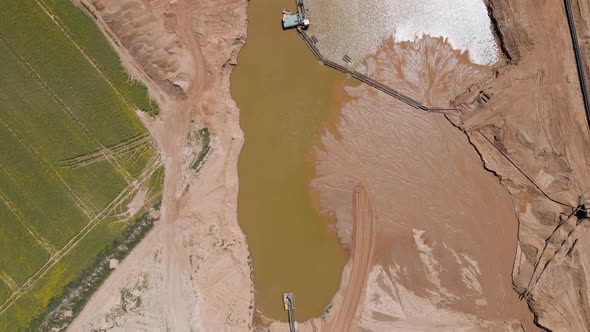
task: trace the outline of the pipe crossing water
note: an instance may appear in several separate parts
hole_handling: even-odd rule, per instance
[[[349,74],[354,78],[362,82],[399,100],[415,109],[424,111],[430,113],[440,113],[456,115],[466,114],[465,110],[461,106],[448,108],[427,106],[404,94],[382,83],[356,71],[334,62],[326,59],[315,45],[317,42],[317,38],[308,36],[305,30],[298,28],[299,34],[318,61],[327,66],[344,73]],[[523,170],[505,153],[498,147],[480,130],[476,130],[485,140],[505,158],[519,172],[544,196],[551,201],[568,208],[572,208],[570,205],[553,198],[546,193],[536,182],[536,181]],[[585,83],[582,89],[584,94]],[[567,4],[571,0],[565,0]]]
[[[348,74],[359,81],[368,85],[378,90],[399,100],[415,109],[431,113],[445,113],[449,111],[461,112],[461,108],[429,107],[410,97],[384,84],[356,71],[339,64],[324,57],[316,46],[317,40],[314,36],[310,38],[304,30],[300,28],[297,28],[299,34],[318,61],[327,66],[343,73]]]

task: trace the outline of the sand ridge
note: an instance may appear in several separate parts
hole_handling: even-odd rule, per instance
[[[364,185],[360,184],[354,188],[352,201],[354,218],[353,227],[353,241],[352,254],[350,260],[351,267],[350,276],[348,283],[343,295],[342,303],[337,309],[334,319],[330,321],[325,330],[340,331],[351,331],[358,325],[358,321],[360,314],[360,305],[363,301],[365,291],[371,267],[375,244],[375,218],[370,195],[367,189]]]

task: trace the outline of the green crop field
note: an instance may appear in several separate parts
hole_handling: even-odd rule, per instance
[[[76,281],[84,270],[92,266],[99,255],[143,214],[160,200],[163,173],[159,157],[146,130],[135,114],[136,109],[156,115],[158,107],[149,100],[146,87],[129,79],[109,43],[88,16],[68,0],[32,0],[28,1],[4,1],[0,15],[0,151],[0,331],[26,330],[31,322],[44,313],[51,299],[59,299],[67,285]],[[148,193],[143,208],[132,215],[127,210],[127,205],[140,190]]]

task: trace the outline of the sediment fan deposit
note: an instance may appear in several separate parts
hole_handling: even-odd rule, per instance
[[[237,159],[243,140],[238,121],[238,110],[230,95],[229,76],[239,49],[244,44],[246,23],[246,1],[216,0],[149,1],[145,0],[82,0],[78,3],[92,15],[113,44],[131,75],[147,84],[151,95],[159,104],[162,113],[156,118],[142,117],[157,144],[166,167],[161,220],[155,224],[154,229],[116,269],[90,300],[84,309],[70,327],[69,331],[111,330],[143,331],[247,331],[252,321],[253,303],[253,289],[245,239],[237,223]],[[210,141],[205,165],[196,172],[192,166],[206,143],[205,139],[197,139],[205,126],[208,130]]]
[[[320,192],[322,212],[336,216],[339,237],[351,249],[353,260],[344,273],[341,291],[336,296],[330,312],[325,317],[324,331],[331,331],[335,327],[350,326],[346,319],[355,318],[357,329],[369,331],[401,331],[408,330],[431,331],[518,331],[532,326],[532,317],[525,303],[519,301],[511,286],[511,270],[516,244],[517,225],[509,195],[494,176],[482,168],[480,159],[464,135],[441,115],[418,111],[365,85],[346,89],[350,97],[344,104],[334,132],[326,131],[316,152],[317,172],[311,186]],[[492,77],[490,68],[470,63],[468,55],[455,50],[442,38],[425,37],[412,42],[386,42],[375,55],[368,59],[368,75],[428,104],[444,106],[455,96],[472,84]],[[371,197],[375,221],[375,236],[372,245],[359,245],[357,230],[369,227],[358,218],[352,218],[353,192],[358,183],[362,183]],[[365,282],[360,300],[353,309],[347,295],[358,288],[357,282]],[[370,256],[358,254],[359,250],[374,250]],[[368,267],[362,270],[355,267],[368,261]],[[369,274],[366,279],[358,278],[357,273]],[[364,257],[365,262],[354,262],[355,257]],[[317,327],[324,321],[315,321]]]
[[[465,113],[447,118],[466,134],[479,156],[474,155],[439,116],[407,113],[405,106],[376,94],[366,87],[347,88],[351,99],[345,103],[335,133],[325,132],[317,157],[317,177],[311,185],[320,192],[322,211],[336,217],[339,236],[357,258],[358,244],[353,239],[358,226],[352,218],[352,190],[360,182],[373,197],[377,234],[370,275],[353,318],[362,331],[428,330],[447,331],[532,331],[536,326],[553,331],[586,331],[590,329],[588,311],[588,218],[579,208],[581,194],[589,194],[590,147],[588,129],[563,2],[489,0],[487,4],[504,59],[492,72],[468,65],[442,41],[426,38],[411,44],[387,44],[369,62],[369,73],[385,83],[428,103],[440,105],[460,94],[454,101]],[[355,261],[345,268],[341,289],[325,316],[302,326],[302,330],[330,330],[332,326],[348,326],[349,321],[342,321],[342,311],[351,312],[350,303],[346,303],[347,292],[357,289]],[[574,0],[575,14],[582,27],[587,26],[588,7]],[[491,178],[477,171],[482,163],[509,191],[513,202],[506,201],[507,195]],[[582,32],[582,40],[587,40],[587,32]],[[519,227],[511,214],[514,209]]]

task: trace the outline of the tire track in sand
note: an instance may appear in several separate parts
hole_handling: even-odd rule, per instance
[[[323,331],[354,331],[358,317],[358,309],[362,300],[371,266],[371,262],[374,250],[375,228],[375,217],[371,198],[365,186],[360,184],[355,187],[353,194],[353,214],[354,218],[353,227],[353,242],[351,260],[352,266],[349,279],[344,291],[343,300],[338,309],[332,322]]]

